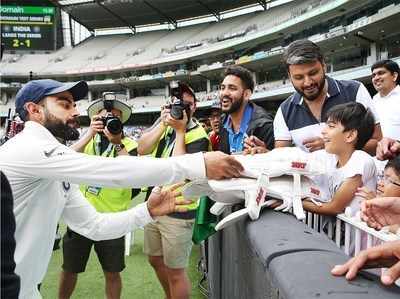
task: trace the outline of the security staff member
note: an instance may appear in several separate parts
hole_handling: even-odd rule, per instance
[[[59,290],[59,299],[70,298],[75,288],[79,272],[84,272],[92,247],[94,247],[104,273],[106,298],[120,298],[122,287],[120,272],[125,268],[124,255],[124,237],[101,241],[95,241],[87,238],[68,228],[63,240],[63,262]],[[131,115],[131,107],[116,99],[117,94],[105,93],[103,99],[93,103],[88,108],[88,116],[92,119],[90,127],[84,137],[71,147],[78,151],[82,151],[86,154],[107,157],[114,157],[126,155],[137,155],[137,143],[123,134],[122,125],[128,121]],[[140,192],[140,189],[108,188],[86,185],[81,185],[80,190],[86,198],[95,208],[99,212],[117,212],[126,210],[130,207],[132,197]],[[108,125],[104,126],[105,121]],[[111,131],[107,128],[110,126]]]
[[[167,298],[189,298],[191,285],[187,275],[186,270],[192,246],[192,235],[197,201],[187,206],[188,211],[182,214],[174,213],[158,218],[156,223],[144,227],[144,251],[149,257],[149,262],[155,270]],[[211,150],[211,144],[204,129],[193,116],[196,109],[196,100],[194,91],[186,84],[180,83],[181,94],[179,96],[185,107],[182,119],[174,119],[173,106],[166,106],[162,108],[161,116],[149,131],[143,134],[139,141],[138,150],[139,154],[151,154],[156,157],[167,157]],[[173,105],[178,99],[172,98]]]

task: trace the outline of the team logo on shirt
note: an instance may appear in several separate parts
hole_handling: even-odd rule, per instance
[[[44,154],[46,157],[50,157],[54,152],[56,149],[57,148],[54,148],[48,151],[44,150]]]
[[[44,150],[43,152],[45,156],[45,157],[50,158],[52,155],[53,157],[53,154],[59,155],[63,155],[65,153],[63,152],[59,152],[55,153],[55,152],[57,148],[58,147],[55,147],[49,150]]]
[[[62,185],[65,192],[69,191],[71,186],[70,187],[70,183],[68,182],[62,182]]]

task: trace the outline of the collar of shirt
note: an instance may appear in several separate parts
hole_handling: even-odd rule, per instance
[[[186,131],[188,131],[192,129],[197,126],[197,123],[195,119],[191,118],[190,119],[190,120],[187,125],[186,127]]]
[[[396,85],[396,87],[389,92],[386,96],[381,96],[378,92],[376,95],[377,98],[385,99],[390,98],[394,96],[398,96],[400,93],[400,85]]]
[[[327,93],[326,100],[328,100],[334,97],[340,93],[340,89],[336,81],[333,79],[327,76],[326,77],[326,84],[328,85],[328,89]],[[304,105],[304,100],[302,95],[296,91],[293,97],[293,102],[298,105]]]
[[[230,116],[229,114],[224,124],[224,128],[227,130],[229,139],[230,151],[232,153],[237,152],[241,152],[243,149],[243,141],[246,136],[246,132],[252,115],[253,109],[252,105],[248,103],[243,114],[240,127],[239,132],[235,133],[232,127],[232,121]]]
[[[39,139],[47,140],[56,142],[56,143],[60,144],[60,143],[44,126],[37,122],[33,121],[27,121],[26,123],[25,121],[24,129],[25,133],[31,134],[35,136]]]

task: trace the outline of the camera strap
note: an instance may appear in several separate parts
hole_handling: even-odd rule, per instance
[[[96,134],[94,138],[94,142],[93,143],[95,155],[105,157],[110,157],[114,149],[114,146],[110,141],[106,149],[102,154],[101,151],[101,138],[100,134]]]
[[[172,152],[176,142],[176,135],[173,129],[169,127],[168,131],[166,133],[164,139],[163,137],[164,143],[162,147],[160,146],[162,150],[162,152],[161,156],[164,157],[170,157],[172,154]],[[172,137],[175,135],[175,138]]]
[[[102,154],[101,151],[101,138],[100,134],[96,134],[93,141],[93,149],[96,156],[109,157],[110,157],[113,152],[114,148],[114,146],[110,141],[106,149]],[[86,188],[86,192],[88,192],[96,196],[98,196],[99,195],[102,188],[97,186],[87,186]]]

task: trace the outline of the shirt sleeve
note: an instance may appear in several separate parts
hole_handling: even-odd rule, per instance
[[[207,152],[209,149],[209,145],[210,141],[206,138],[203,138],[199,139],[186,145],[186,152],[190,154],[191,153],[203,152]]]
[[[153,219],[150,215],[147,207],[147,203],[142,203],[137,206],[126,211],[114,213],[98,213],[95,209],[83,196],[79,190],[77,185],[71,185],[70,194],[66,202],[62,215],[65,222],[72,230],[88,238],[96,241],[99,240],[115,239],[123,236],[136,228],[142,227],[147,224],[153,221]]]
[[[19,173],[15,174],[22,177],[32,177],[70,182],[76,184],[84,184],[97,186],[131,188],[147,186],[162,185],[170,184],[188,179],[190,180],[206,178],[205,164],[204,158],[202,153],[190,154],[164,159],[159,159],[147,157],[120,156],[113,159],[109,158],[78,153],[67,147],[59,144],[55,149],[51,151],[51,155],[47,156],[40,152],[35,153],[31,160],[24,159],[7,161],[2,161],[2,167],[10,169]]]
[[[381,123],[380,122],[380,120],[378,114],[376,110],[375,105],[368,91],[365,86],[361,83],[360,84],[359,89],[358,89],[356,97],[356,102],[358,102],[364,105],[365,107],[371,111],[375,119],[375,124]]]
[[[349,161],[348,161],[343,169],[343,179],[351,178],[357,175],[361,175],[363,183],[364,182],[369,179],[376,174],[376,167],[372,158],[367,153],[356,150],[352,155]]]
[[[274,133],[275,141],[291,141],[292,139],[291,135],[283,116],[282,112],[281,107],[279,107],[274,119],[273,125],[274,129]]]
[[[329,186],[330,177],[334,169],[334,165],[336,164],[336,160],[333,155],[328,153],[323,149],[310,153],[313,159],[323,162],[326,168],[326,172],[322,174],[311,176],[312,181],[314,185],[318,187],[320,191],[320,196],[319,201],[324,202],[328,202],[332,199],[332,195],[330,191]]]

